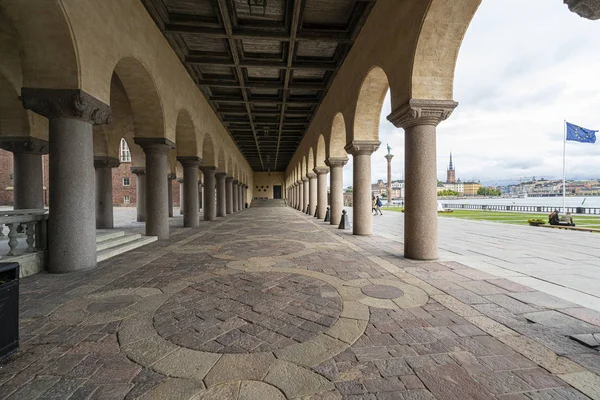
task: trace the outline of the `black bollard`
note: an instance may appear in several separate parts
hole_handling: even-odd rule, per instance
[[[307,205],[306,210],[306,214],[310,216],[310,205]]]
[[[338,229],[349,229],[351,225],[350,226],[349,218],[347,214],[346,210],[343,210],[341,219]]]
[[[315,211],[314,216],[316,219],[318,216],[318,207],[315,207]]]
[[[331,208],[327,207],[327,210],[325,215],[324,222],[330,222],[330,209]]]

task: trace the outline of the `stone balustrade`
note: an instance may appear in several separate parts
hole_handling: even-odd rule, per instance
[[[45,249],[47,244],[47,226],[48,214],[46,210],[42,209],[25,209],[21,210],[14,210],[0,211],[0,236],[4,236],[4,226],[8,227],[8,244],[9,250],[6,256],[16,256],[18,244],[18,233],[25,232],[26,238],[27,248],[25,252],[31,253]]]

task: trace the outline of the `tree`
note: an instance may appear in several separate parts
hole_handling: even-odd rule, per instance
[[[446,189],[448,190],[443,190],[439,192],[438,193],[438,197],[455,196],[459,196],[459,193],[455,191]]]
[[[501,191],[502,190],[493,188],[487,187],[480,187],[477,192],[477,195],[484,196],[501,196]]]

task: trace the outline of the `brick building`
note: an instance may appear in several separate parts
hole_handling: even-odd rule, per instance
[[[120,166],[112,169],[113,201],[113,206],[136,206],[136,177],[131,171],[131,157],[129,149],[125,140],[122,140],[120,151]],[[13,153],[0,148],[0,206],[13,206]],[[44,191],[44,204],[48,207],[48,189],[49,185],[48,174],[48,155],[42,155]],[[173,192],[173,202],[174,206],[179,206],[180,198],[180,184],[175,180],[171,181]]]

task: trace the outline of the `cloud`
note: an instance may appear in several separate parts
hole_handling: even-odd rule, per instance
[[[452,151],[458,177],[467,180],[475,179],[490,184],[506,180],[518,181],[522,177],[562,178],[564,120],[592,129],[600,129],[600,40],[600,23],[583,19],[572,13],[560,1],[534,0],[483,1],[466,35],[458,59],[455,77],[454,97],[460,104],[449,119],[438,126],[437,155],[438,178],[444,180],[450,151]],[[387,179],[386,143],[393,148],[393,179],[404,178],[404,131],[393,126],[385,119],[391,106],[387,97],[381,118],[380,135],[381,147],[372,157],[372,180]],[[600,178],[600,135],[596,145],[567,142],[566,149],[567,178]],[[352,185],[352,166],[351,160],[344,170],[344,185]]]

